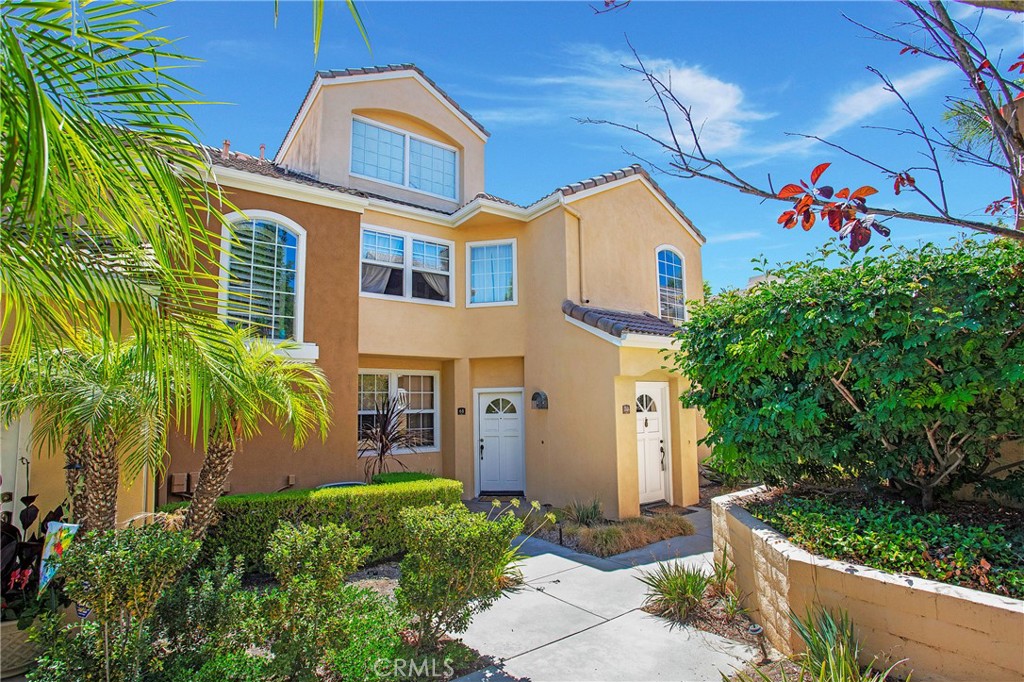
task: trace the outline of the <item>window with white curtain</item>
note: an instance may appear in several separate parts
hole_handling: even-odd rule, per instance
[[[363,294],[375,297],[401,298],[415,301],[442,304],[452,304],[451,286],[452,282],[452,243],[379,228],[364,228],[362,232],[361,261],[361,290]]]
[[[452,200],[456,200],[457,172],[457,151],[453,148],[392,127],[373,123],[357,117],[353,119],[350,169],[353,174],[379,180]]]
[[[516,241],[512,239],[486,242],[471,242],[467,244],[467,306],[514,305],[517,301]]]
[[[426,371],[372,370],[359,370],[358,381],[358,427],[361,434],[364,429],[374,426],[377,406],[392,397],[398,397],[403,409],[404,428],[416,437],[419,449],[435,450],[440,442],[439,389],[439,373]]]
[[[272,339],[298,339],[296,322],[301,316],[301,297],[298,290],[300,264],[303,260],[304,238],[295,230],[270,218],[259,218],[233,223],[233,235],[225,241],[226,247],[222,263],[228,277],[226,301],[222,302],[222,311],[232,324],[251,325],[257,333]]]
[[[682,257],[672,249],[662,248],[657,251],[659,315],[674,322],[682,322],[686,319],[684,269]]]

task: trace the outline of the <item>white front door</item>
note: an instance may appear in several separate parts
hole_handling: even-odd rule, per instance
[[[641,504],[666,500],[666,481],[669,464],[667,436],[668,432],[668,384],[661,382],[637,382],[636,387],[636,409],[639,496]]]
[[[480,392],[477,405],[479,486],[481,492],[525,492],[524,444],[523,431],[523,394],[518,392]]]

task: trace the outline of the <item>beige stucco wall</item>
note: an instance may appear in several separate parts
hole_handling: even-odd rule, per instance
[[[406,76],[381,80],[329,82],[322,87],[315,103],[320,107],[315,113],[311,107],[290,146],[282,155],[282,163],[300,168],[307,166],[315,169],[320,180],[336,184],[386,195],[398,199],[450,211],[484,190],[484,141],[475,128],[461,120],[432,92],[414,78],[411,71]],[[454,201],[350,175],[351,124],[354,113],[457,148],[459,187]],[[309,144],[299,140],[300,135],[312,139],[316,134],[318,151],[311,154]]]
[[[712,505],[715,558],[720,561],[725,554],[736,567],[736,585],[752,618],[764,627],[767,639],[786,654],[801,650],[803,644],[788,620],[791,612],[802,616],[810,608],[819,606],[848,612],[862,646],[862,663],[866,665],[877,654],[883,667],[907,658],[896,670],[902,676],[913,670],[913,680],[953,682],[1018,680],[1024,678],[1024,601],[908,576],[900,576],[854,564],[829,560],[805,552],[740,507],[744,498],[760,489],[715,498]]]
[[[297,131],[287,156],[283,163],[293,169],[317,177],[320,173],[320,152],[321,130],[323,111],[323,99],[319,94],[311,104],[304,123]]]
[[[656,250],[663,245],[675,247],[683,256],[687,299],[703,299],[700,244],[677,220],[640,176],[634,181],[626,182],[615,188],[588,196],[572,203],[572,208],[582,216],[583,284],[582,296],[574,297],[576,301],[589,300],[589,305],[628,310],[645,310],[658,315]],[[575,294],[579,289],[579,231],[574,220],[569,235],[569,291]]]

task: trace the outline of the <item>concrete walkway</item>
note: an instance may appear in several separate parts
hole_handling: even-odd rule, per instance
[[[544,541],[529,539],[523,547],[525,587],[476,616],[462,640],[482,653],[501,659],[500,664],[461,678],[461,682],[528,680],[535,682],[606,682],[662,680],[720,682],[722,671],[727,673],[758,655],[755,649],[687,626],[679,626],[640,611],[646,588],[636,577],[659,562],[681,562],[689,565],[709,567],[712,563],[711,514],[702,508],[687,516],[696,527],[696,535],[661,542],[643,549],[603,559],[577,553]]]

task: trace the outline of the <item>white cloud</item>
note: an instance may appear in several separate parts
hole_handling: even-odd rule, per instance
[[[707,244],[715,244],[749,240],[759,238],[764,235],[764,231],[743,231],[730,233],[716,234],[709,235],[707,239]]]
[[[652,101],[652,91],[641,75],[623,68],[623,64],[636,64],[632,54],[590,44],[578,44],[565,47],[564,69],[557,74],[533,77],[505,77],[501,82],[521,95],[518,104],[510,103],[508,89],[493,99],[502,101],[497,108],[475,112],[481,121],[494,125],[532,124],[562,122],[574,118],[603,119],[639,128],[660,138],[669,134],[658,101]],[[707,152],[715,152],[736,147],[742,142],[747,132],[747,122],[765,119],[770,115],[748,107],[742,87],[713,76],[699,65],[692,65],[665,58],[645,57],[645,66],[671,86],[678,99],[691,107],[695,123],[701,127],[701,140]]]
[[[850,92],[844,91],[834,97],[818,120],[805,130],[792,131],[825,139],[834,138],[849,128],[869,122],[884,111],[900,105],[900,101],[895,94],[887,91],[881,80]],[[913,97],[923,94],[946,78],[958,72],[947,64],[935,64],[892,79],[892,83],[899,92],[911,102]],[[738,168],[757,164],[779,155],[807,153],[817,144],[816,140],[796,136],[779,143],[761,146],[751,150],[754,154]]]

